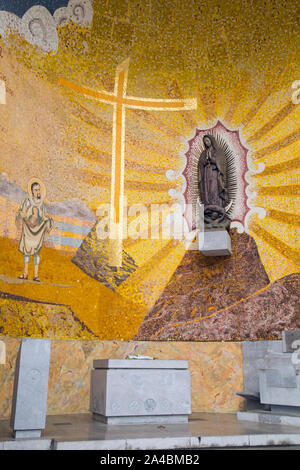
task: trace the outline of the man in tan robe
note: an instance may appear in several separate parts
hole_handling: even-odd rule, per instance
[[[30,256],[33,256],[34,268],[34,281],[40,282],[38,274],[40,259],[40,253],[45,236],[53,227],[53,221],[47,214],[41,193],[40,183],[34,181],[31,185],[31,193],[23,201],[17,213],[16,220],[22,222],[22,231],[19,246],[19,250],[24,256],[24,273],[18,277],[27,281],[28,277],[28,269],[30,258]]]

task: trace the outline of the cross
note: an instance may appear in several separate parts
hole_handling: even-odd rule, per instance
[[[4,104],[5,106],[6,102],[6,91],[5,82],[2,80],[0,80],[0,104]]]
[[[125,112],[126,108],[158,111],[173,111],[192,110],[197,108],[197,99],[155,99],[130,96],[126,95],[127,87],[127,81],[129,65],[129,58],[117,66],[115,78],[114,92],[100,91],[95,90],[78,85],[62,78],[58,79],[60,84],[72,90],[99,101],[113,105],[112,161],[110,219],[110,240],[111,244],[109,265],[117,267],[122,265],[123,212],[124,188],[124,157],[125,135]]]

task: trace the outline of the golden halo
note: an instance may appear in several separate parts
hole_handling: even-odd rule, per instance
[[[37,183],[40,185],[41,195],[42,200],[44,200],[46,196],[46,188],[43,182],[37,177],[32,177],[28,182],[27,187],[28,193],[31,197],[32,195],[31,186],[33,183]]]

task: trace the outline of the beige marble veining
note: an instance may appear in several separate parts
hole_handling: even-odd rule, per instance
[[[93,360],[108,358],[124,359],[131,355],[145,355],[158,359],[181,359],[188,360],[191,374],[192,398],[192,411],[223,412],[234,412],[243,408],[243,402],[235,393],[243,390],[243,372],[241,343],[235,342],[214,343],[210,342],[140,342],[106,341],[52,340],[49,379],[47,414],[74,413],[83,413],[89,410],[90,372],[93,366]],[[21,338],[0,337],[6,346],[6,363],[0,366],[0,417],[10,417],[15,364]]]

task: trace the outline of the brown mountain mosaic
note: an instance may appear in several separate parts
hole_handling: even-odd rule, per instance
[[[205,257],[195,251],[188,251],[154,306],[147,314],[134,340],[221,341],[267,339],[280,338],[283,329],[300,327],[300,309],[299,300],[300,274],[293,274],[271,283],[260,260],[256,244],[253,238],[246,234],[238,234],[234,229],[231,233],[233,249],[232,257]]]

